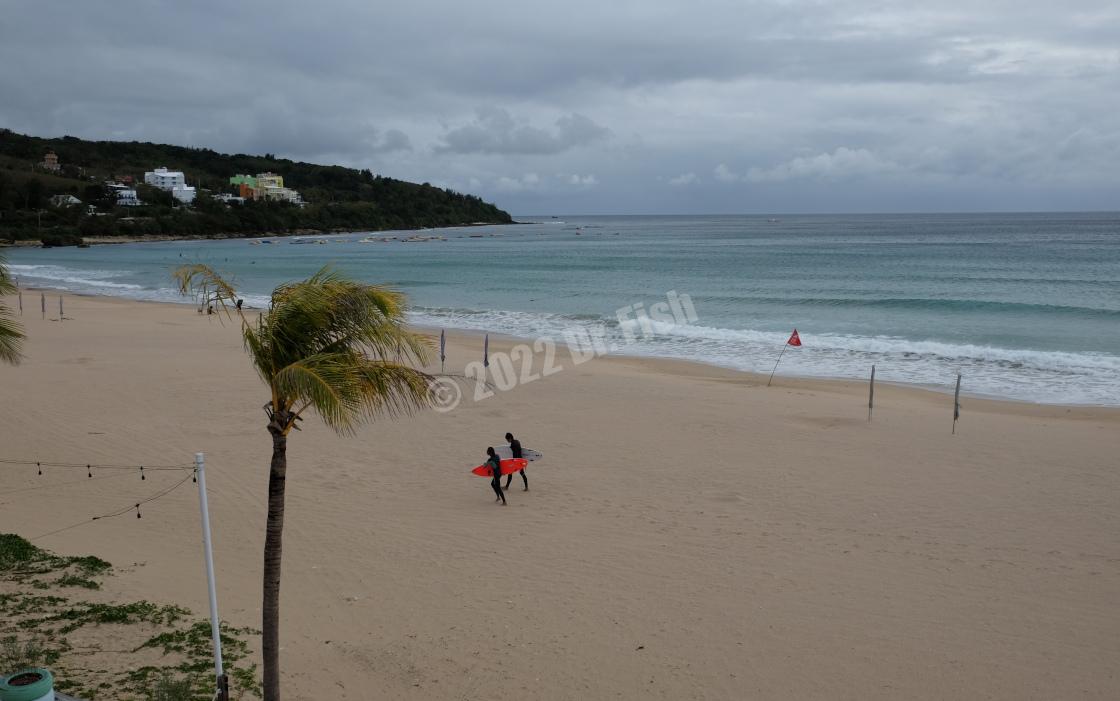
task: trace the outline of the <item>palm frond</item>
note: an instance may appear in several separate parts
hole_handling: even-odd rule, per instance
[[[25,337],[20,325],[12,316],[9,310],[4,305],[0,303],[0,360],[16,366],[22,358],[22,347]]]
[[[401,415],[431,404],[431,377],[411,366],[426,364],[432,341],[407,329],[404,318],[406,303],[404,296],[395,290],[350,280],[326,266],[307,279],[278,286],[273,293],[269,308],[252,324],[242,316],[244,344],[258,375],[272,390],[272,410],[286,412],[293,417],[308,410],[316,411],[327,425],[341,433],[349,433],[358,422],[380,415]],[[235,290],[208,266],[195,265],[180,268],[175,273],[181,292],[203,297],[204,303],[228,301],[235,297]]]
[[[7,268],[6,259],[0,254],[0,295],[4,295],[13,293],[17,291],[17,287],[11,277]]]
[[[20,325],[15,319],[6,305],[0,302],[0,361],[15,365],[19,363],[22,357],[22,347],[25,336]],[[0,294],[9,294],[17,290],[10,276],[4,259],[0,256]]]
[[[180,295],[193,297],[200,305],[200,309],[205,309],[212,304],[217,306],[219,311],[229,317],[231,308],[236,302],[236,291],[233,286],[211,267],[204,264],[189,264],[181,266],[173,271],[172,275],[178,285]]]
[[[367,417],[372,418],[379,415],[398,416],[428,407],[432,402],[433,376],[413,368],[394,363],[384,362],[368,362],[361,369],[364,385],[363,410]]]
[[[307,405],[312,406],[328,425],[340,432],[348,432],[360,411],[362,390],[359,378],[354,370],[355,359],[345,354],[320,354],[292,363],[275,374],[273,384],[285,409]]]

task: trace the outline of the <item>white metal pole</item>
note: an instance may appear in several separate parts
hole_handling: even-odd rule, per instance
[[[195,458],[202,524],[204,550],[207,574],[209,602],[216,678],[220,687],[224,673],[221,649],[220,633],[212,552],[211,536],[205,475],[204,453],[197,452]]]

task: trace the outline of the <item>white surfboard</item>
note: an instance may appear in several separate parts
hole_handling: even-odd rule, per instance
[[[495,446],[495,451],[500,459],[510,459],[513,457],[510,445],[505,444],[503,445]],[[543,457],[541,453],[537,451],[522,447],[522,457],[530,462],[537,461]]]

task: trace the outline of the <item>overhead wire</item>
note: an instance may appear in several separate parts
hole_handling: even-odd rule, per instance
[[[193,472],[184,477],[173,485],[131,505],[112,512],[91,517],[62,528],[28,539],[37,540],[89,524],[95,521],[108,519],[136,510],[137,518],[141,517],[139,507],[143,504],[155,501],[169,494],[187,481],[195,476]]]

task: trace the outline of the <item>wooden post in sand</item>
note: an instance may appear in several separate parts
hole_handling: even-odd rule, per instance
[[[872,418],[874,393],[875,371],[875,366],[873,363],[871,371],[870,382],[868,411],[868,421],[871,422]]]
[[[23,312],[22,296],[22,292],[21,289],[18,293],[19,311],[19,315],[22,316]]]
[[[45,300],[45,293],[41,293],[41,307],[42,317],[45,321],[45,309],[46,305]]]
[[[961,375],[958,371],[954,400],[953,425],[952,430],[952,434],[955,435],[955,427],[960,414],[960,408],[959,397],[961,382]]]
[[[61,323],[64,319],[63,306],[63,298],[60,294],[59,299],[59,320]]]

